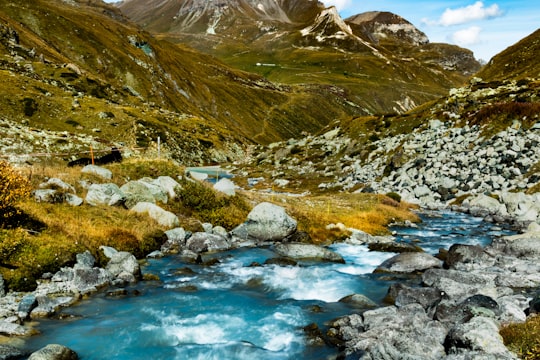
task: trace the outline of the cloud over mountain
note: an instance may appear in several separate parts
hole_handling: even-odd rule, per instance
[[[455,9],[447,8],[440,18],[437,23],[444,26],[458,25],[475,21],[488,19],[502,16],[503,12],[496,3],[486,8],[482,1],[477,1],[476,3],[463,7]]]

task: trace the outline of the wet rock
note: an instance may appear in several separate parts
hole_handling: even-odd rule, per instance
[[[264,264],[267,265],[289,266],[297,266],[297,262],[295,260],[288,258],[278,257],[276,258],[270,258],[266,260],[265,260]]]
[[[407,243],[397,242],[380,242],[376,243],[369,243],[368,247],[370,251],[389,252],[401,253],[410,252],[423,252],[424,250],[419,246]]]
[[[426,253],[401,253],[385,261],[374,270],[374,273],[411,273],[424,271],[431,268],[441,267],[441,261],[438,259]]]
[[[26,319],[34,308],[38,305],[36,297],[34,294],[26,294],[21,300],[18,305],[17,311],[17,315],[18,315],[20,319]]]
[[[1,344],[0,345],[0,360],[17,360],[25,358],[28,355],[20,349],[17,348],[9,345]]]
[[[294,259],[312,259],[317,260],[334,262],[341,263],[345,263],[344,259],[338,254],[330,250],[323,247],[311,244],[297,243],[281,243],[275,245],[274,250],[277,254]]]
[[[186,234],[185,230],[182,228],[175,228],[170,230],[164,231],[167,238],[165,242],[161,247],[161,251],[166,254],[177,253],[182,249],[185,244]]]
[[[360,294],[352,294],[339,299],[339,302],[346,303],[350,304],[356,307],[363,308],[374,308],[378,305],[376,303],[364,295]]]
[[[78,355],[74,351],[64,346],[56,344],[49,344],[43,348],[31,354],[28,360],[78,360]]]
[[[113,277],[122,277],[129,282],[135,282],[140,276],[140,266],[135,256],[128,252],[121,251],[113,254],[110,259],[105,268]]]
[[[11,336],[27,336],[31,334],[31,330],[21,325],[0,320],[0,335]]]
[[[196,253],[206,252],[219,251],[227,250],[231,248],[231,244],[227,240],[221,236],[208,233],[204,232],[198,232],[189,237],[186,241],[186,249],[187,249]]]
[[[33,319],[41,318],[45,318],[49,317],[57,312],[60,308],[69,306],[75,303],[79,299],[72,296],[53,296],[41,295],[36,297],[37,299],[38,305],[31,311],[30,316]]]

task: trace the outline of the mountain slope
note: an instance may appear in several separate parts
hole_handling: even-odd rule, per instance
[[[76,132],[101,138],[100,143],[121,142],[132,147],[145,148],[155,147],[158,135],[175,157],[187,161],[206,162],[238,157],[238,147],[255,142],[270,142],[299,135],[303,131],[315,132],[335,119],[361,113],[343,91],[329,86],[284,86],[272,83],[258,75],[230,69],[215,59],[186,47],[158,40],[129,21],[114,7],[99,1],[55,1],[38,0],[29,5],[0,0],[0,80],[6,85],[0,88],[0,117],[24,123],[32,127],[58,131]],[[319,103],[321,107],[309,107],[309,103]]]
[[[495,56],[490,61],[477,75],[479,77],[485,80],[491,81],[502,80],[512,80],[528,78],[540,78],[540,29],[528,36],[512,46],[511,46]]]
[[[424,35],[404,19],[390,13],[378,13],[370,18],[355,17],[343,21],[334,7],[326,9],[319,2],[307,0],[254,1],[250,0],[224,0],[211,2],[201,0],[159,1],[127,0],[118,5],[122,12],[157,36],[179,43],[183,43],[215,56],[233,67],[262,75],[272,81],[289,84],[331,84],[344,89],[366,114],[392,111],[403,112],[419,104],[445,94],[449,88],[462,84],[466,78],[479,69],[479,65],[474,59],[472,52],[450,45],[429,44]],[[374,27],[369,27],[367,23],[387,26],[387,35],[384,41],[376,38]],[[420,33],[421,42],[402,41],[403,31],[409,36]]]

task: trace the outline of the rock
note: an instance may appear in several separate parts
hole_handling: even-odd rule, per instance
[[[78,196],[74,194],[69,193],[65,193],[67,194],[64,194],[64,201],[68,204],[72,206],[79,206],[83,204],[84,200]]]
[[[21,325],[4,321],[0,320],[0,335],[9,336],[27,336],[31,334],[31,331],[27,328]]]
[[[123,205],[125,198],[124,194],[117,185],[112,183],[106,184],[92,184],[88,190],[85,200],[87,204],[95,206],[103,205],[114,206]]]
[[[180,222],[177,216],[171,212],[165,210],[155,204],[146,202],[137,203],[133,208],[129,210],[138,213],[146,213],[160,225],[169,228],[174,228],[179,226]]]
[[[213,187],[214,189],[229,196],[234,196],[235,194],[235,184],[230,180],[226,178],[221,178]]]
[[[27,355],[26,353],[19,349],[10,345],[0,344],[0,360],[17,360],[25,358]]]
[[[449,331],[448,335],[445,341],[445,346],[449,354],[473,351],[478,351],[488,354],[499,355],[503,358],[513,358],[513,356],[505,346],[501,337],[498,326],[494,320],[486,317],[479,316],[473,318],[466,323],[457,325]]]
[[[83,253],[80,253],[76,255],[76,262],[77,260],[75,267],[82,268],[90,269],[94,267],[96,260],[92,254],[91,254],[88,250]]]
[[[419,304],[427,311],[428,311],[436,307],[443,298],[443,294],[439,290],[428,287],[411,287],[398,283],[394,283],[389,288],[385,301],[392,303],[399,308],[411,304]]]
[[[254,239],[260,242],[269,241],[281,241],[289,236],[296,231],[297,222],[288,215],[283,208],[273,204],[264,202],[258,205],[248,214],[247,221],[235,228],[231,233],[238,238],[246,240],[250,238]]]
[[[136,258],[132,254],[128,252],[121,251],[112,255],[105,269],[111,273],[114,277],[118,277],[121,273],[126,273],[131,275],[128,282],[135,282],[131,280],[134,280],[140,278],[140,266]]]
[[[479,294],[489,296],[493,298],[498,298],[498,294],[494,279],[496,278],[496,274],[484,274],[453,270],[430,269],[422,274],[422,280],[424,285],[435,288],[443,292],[450,299],[460,301],[470,296]]]
[[[323,247],[311,244],[297,243],[279,243],[274,246],[274,251],[279,255],[298,260],[299,259],[310,259],[334,262],[339,263],[345,263],[345,260],[339,254],[332,251]]]
[[[346,303],[350,304],[356,307],[363,308],[374,308],[378,305],[370,299],[364,295],[360,294],[354,294],[343,297],[339,301],[339,302]]]
[[[189,237],[186,241],[186,248],[196,253],[208,252],[217,251],[222,251],[227,250],[231,248],[231,244],[224,237],[204,232],[198,232]]]
[[[164,189],[158,181],[147,177],[138,180],[138,182],[145,186],[153,196],[155,202],[160,202],[164,204],[168,204],[169,195],[168,191]]]
[[[20,319],[26,319],[34,308],[38,305],[36,297],[34,294],[29,294],[24,296],[18,304],[17,313]]]
[[[0,297],[4,297],[6,295],[5,288],[5,283],[2,275],[0,273]]]
[[[473,208],[477,208],[484,209],[490,214],[495,214],[499,215],[504,216],[508,215],[505,205],[500,203],[498,200],[492,197],[481,194],[471,199],[466,199],[462,205],[468,204],[469,207]]]
[[[44,189],[55,189],[62,190],[65,192],[76,193],[75,188],[71,185],[66,183],[60,179],[56,178],[49,178],[48,181],[39,185],[39,188]]]
[[[453,244],[448,251],[444,263],[445,268],[459,268],[463,264],[470,264],[479,263],[484,264],[488,261],[492,264],[496,261],[491,258],[485,253],[483,248],[477,245],[473,245]]]
[[[48,317],[56,313],[60,308],[69,306],[75,303],[78,299],[71,296],[57,296],[51,297],[44,295],[36,296],[38,304],[35,308],[31,311],[30,316],[31,319],[44,318]]]
[[[120,191],[125,195],[125,204],[128,209],[133,208],[138,202],[145,203],[155,203],[156,201],[151,191],[148,186],[143,183],[139,181],[130,181],[120,187]]]
[[[83,173],[96,175],[104,179],[108,180],[112,179],[112,173],[110,170],[94,165],[87,165],[80,171]]]
[[[431,268],[441,267],[441,261],[438,259],[426,253],[401,253],[385,261],[374,270],[374,273],[411,273],[424,271]]]
[[[424,250],[419,246],[407,243],[397,242],[380,242],[376,243],[369,243],[368,247],[370,251],[387,252],[403,253],[408,252],[423,252]]]
[[[162,188],[164,190],[167,192],[170,199],[175,199],[177,196],[177,192],[181,189],[181,185],[175,180],[172,177],[168,176],[159,176],[154,182],[154,183],[159,184]]]
[[[167,238],[166,242],[161,246],[161,251],[167,254],[174,253],[178,253],[182,249],[185,244],[186,234],[185,230],[182,228],[175,228],[170,230],[164,231]]]
[[[55,204],[62,203],[64,200],[64,193],[62,193],[56,190],[52,189],[38,189],[32,192],[35,201],[41,203],[48,203]]]
[[[529,305],[529,312],[532,313],[540,313],[540,292],[538,293],[536,293],[534,297],[530,300]]]
[[[74,351],[64,346],[56,344],[49,344],[43,348],[31,354],[28,360],[78,360],[78,355]]]

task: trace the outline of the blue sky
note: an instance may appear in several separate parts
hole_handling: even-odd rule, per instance
[[[493,56],[540,28],[540,0],[497,0],[493,1],[459,0],[438,1],[418,0],[414,1],[408,0],[321,0],[327,6],[335,5],[343,18],[367,11],[389,11],[404,17],[428,36],[431,42],[442,42],[455,44],[472,50],[476,58],[488,61]]]

